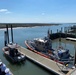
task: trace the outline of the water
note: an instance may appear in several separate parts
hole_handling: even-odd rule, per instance
[[[42,68],[39,66],[35,64],[28,60],[26,60],[26,62],[22,64],[17,64],[19,65],[15,64],[17,65],[12,64],[5,58],[3,54],[2,49],[4,45],[4,31],[5,29],[1,30],[0,31],[0,58],[7,66],[8,67],[9,67],[13,74],[16,75],[52,75],[54,74],[50,74],[52,73],[47,71],[43,68]],[[24,47],[26,47],[24,43],[24,41],[28,39],[28,40],[31,39],[38,38],[42,38],[46,36],[47,36],[47,30],[49,29],[54,31],[52,32],[56,32],[58,30],[56,29],[61,29],[61,27],[66,27],[74,25],[72,24],[61,24],[63,25],[55,26],[47,26],[35,27],[29,28],[31,27],[25,28],[27,27],[23,28],[16,28],[12,31],[14,31],[14,41],[20,45]],[[61,44],[66,48],[68,48],[70,51],[70,53],[74,54],[74,45],[76,45],[76,43],[70,42],[65,42],[67,41],[63,39]],[[58,40],[59,39],[53,41],[53,48],[57,48],[57,47],[59,44]],[[10,39],[11,41],[11,36]],[[10,29],[9,30],[10,32]]]

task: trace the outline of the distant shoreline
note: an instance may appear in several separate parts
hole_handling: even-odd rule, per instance
[[[42,26],[48,26],[57,25],[61,25],[59,24],[53,24],[43,23],[0,23],[0,29],[6,28],[6,24],[7,24],[10,29],[10,25],[14,26],[13,27],[13,28],[20,27],[29,27]]]

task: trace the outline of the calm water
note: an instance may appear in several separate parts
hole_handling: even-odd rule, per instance
[[[4,31],[5,29],[1,30],[0,31],[0,58],[7,66],[8,67],[9,67],[11,71],[12,71],[14,75],[54,75],[52,74],[50,73],[52,72],[49,72],[35,64],[28,60],[26,60],[26,62],[22,64],[16,65],[11,64],[3,55],[2,49],[4,45]],[[62,24],[64,25],[59,26],[61,25],[57,26],[47,26],[35,27],[29,28],[31,27],[25,28],[18,28],[14,29],[14,41],[20,45],[24,47],[25,47],[24,41],[28,39],[39,38],[41,38],[47,36],[47,30],[50,29],[51,30],[52,28],[53,32],[56,32],[57,29],[61,29],[61,27],[67,27],[72,25],[74,24]],[[74,54],[74,45],[76,45],[76,43],[70,42],[68,41],[67,43],[67,41],[63,39],[61,44],[66,48],[68,48],[70,51],[70,53]],[[59,44],[58,40],[59,39],[53,41],[53,48],[57,48],[57,47]],[[10,29],[9,30],[10,32]],[[11,38],[10,39],[11,41]]]

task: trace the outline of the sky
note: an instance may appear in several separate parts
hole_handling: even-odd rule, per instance
[[[0,23],[76,23],[76,0],[0,0]]]

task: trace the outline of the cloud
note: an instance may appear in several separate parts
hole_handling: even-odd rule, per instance
[[[7,12],[9,10],[5,9],[0,9],[0,12]]]
[[[9,12],[5,12],[6,14],[13,13],[9,11],[7,11]]]
[[[7,9],[0,9],[0,13],[7,13],[5,14],[12,13]]]
[[[42,14],[43,15],[45,15],[44,11]]]

